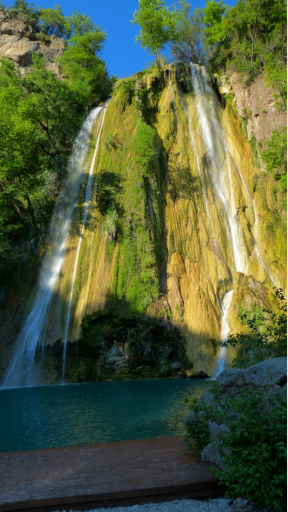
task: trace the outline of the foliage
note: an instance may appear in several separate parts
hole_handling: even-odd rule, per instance
[[[241,0],[232,8],[226,8],[222,3],[215,0],[207,0],[204,10],[204,16],[203,20],[205,25],[204,31],[210,54],[210,65],[213,70],[231,68],[241,73],[245,80],[249,83],[262,69],[266,68],[269,83],[280,92],[281,97],[284,98],[285,94],[286,38],[286,5],[284,0],[277,2],[273,0]]]
[[[177,10],[170,11],[166,5],[164,0],[139,0],[139,9],[134,12],[132,22],[133,24],[137,23],[140,27],[140,34],[135,38],[135,42],[139,42],[144,50],[149,50],[150,54],[155,54],[158,63],[159,57],[159,53],[167,43],[175,41],[177,35],[176,31],[179,17],[179,14]]]
[[[192,434],[199,452],[207,442],[207,436],[208,422],[214,422],[220,425],[226,424],[229,429],[219,433],[213,441],[215,449],[219,450],[225,466],[224,472],[214,467],[212,471],[227,486],[229,495],[245,497],[250,500],[258,507],[268,506],[280,511],[286,504],[286,469],[287,461],[286,438],[286,424],[287,406],[285,394],[271,388],[268,383],[266,387],[246,391],[236,398],[227,398],[220,389],[216,382],[211,389],[214,399],[211,405],[194,400],[191,407],[195,414],[195,419],[187,422],[186,442],[191,446],[191,438]]]
[[[102,223],[102,231],[111,242],[115,239],[117,231],[118,224],[118,220],[119,216],[117,210],[114,208],[110,208],[107,212],[105,217]]]
[[[84,100],[92,102],[99,101],[108,91],[108,75],[105,63],[98,55],[102,50],[106,35],[99,26],[93,31],[87,31],[82,35],[75,32],[69,40],[68,45],[62,56],[59,60],[62,72],[69,77],[72,89],[80,95]]]
[[[156,134],[155,129],[151,127],[144,121],[141,118],[138,123],[133,146],[134,151],[135,155],[135,160],[141,169],[143,176],[147,177],[151,174],[152,170],[153,162],[155,160],[156,154],[155,138]]]
[[[189,450],[194,452],[200,458],[201,452],[210,441],[210,437],[207,419],[201,416],[196,416],[193,420],[188,419],[185,425],[186,430],[184,440]],[[195,398],[194,409],[196,409],[196,400]]]
[[[274,173],[275,179],[279,182],[280,188],[285,192],[287,188],[287,130],[285,126],[279,130],[274,130],[272,133],[271,138],[267,141],[266,146],[261,155],[262,158],[265,164],[266,170],[270,173]]]
[[[186,0],[180,0],[181,10],[179,14],[179,19],[177,39],[173,43],[171,46],[171,54],[177,61],[190,62],[201,64],[205,63],[207,58],[204,46],[204,37],[203,30],[204,26],[203,21],[203,11],[197,7],[192,13],[191,10],[191,4],[187,3]]]
[[[76,10],[77,11],[73,11],[71,16],[65,18],[65,28],[67,37],[71,37],[71,36],[76,34],[82,36],[89,32],[94,32],[96,29],[96,25],[92,22],[91,17],[80,13]]]
[[[61,81],[53,73],[46,71],[44,63],[38,55],[34,57],[32,71],[23,79],[18,73],[15,66],[10,60],[2,58],[0,72],[0,107],[1,111],[0,128],[0,202],[1,206],[0,225],[2,232],[0,268],[2,272],[14,262],[9,256],[17,240],[30,236],[32,230],[37,231],[46,230],[60,185],[62,176],[65,171],[74,138],[81,125],[87,106],[79,101],[79,97],[67,82]]]
[[[239,315],[241,320],[242,325],[249,329],[249,334],[242,333],[229,334],[227,341],[221,342],[220,346],[231,346],[240,348],[238,356],[233,360],[232,367],[237,368],[245,368],[251,365],[256,364],[268,358],[287,356],[287,302],[281,290],[276,290],[276,296],[278,303],[278,311],[273,313],[262,308],[258,305],[251,305],[250,310],[240,309]]]
[[[97,180],[96,203],[98,208],[102,215],[106,215],[108,209],[120,211],[120,207],[117,202],[117,195],[120,191],[120,176],[111,171],[102,170],[97,176]]]
[[[50,35],[54,35],[58,37],[62,38],[66,35],[65,24],[65,19],[61,9],[59,5],[55,5],[55,9],[49,8],[44,9],[42,8],[39,9],[39,18],[40,22],[39,25],[41,30],[45,32],[45,34]]]
[[[28,3],[24,0],[15,0],[13,7],[20,15],[20,17],[24,15],[23,14],[27,16],[33,20],[38,21],[38,12],[35,10],[34,5],[32,2],[28,5]]]

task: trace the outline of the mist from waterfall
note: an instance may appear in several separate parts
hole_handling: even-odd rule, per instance
[[[61,193],[57,201],[50,226],[46,251],[41,267],[37,285],[36,295],[29,314],[26,319],[17,340],[15,351],[4,382],[3,387],[29,386],[35,384],[34,365],[35,354],[38,347],[44,344],[50,305],[61,270],[65,256],[65,246],[70,229],[74,210],[79,200],[80,187],[85,171],[94,122],[101,112],[102,107],[97,107],[91,111],[85,120],[73,144],[72,152],[68,164],[68,170],[66,179],[63,184]]]

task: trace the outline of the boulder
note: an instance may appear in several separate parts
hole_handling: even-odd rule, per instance
[[[247,390],[258,390],[264,387],[266,393],[264,411],[272,406],[273,402],[269,400],[269,396],[282,395],[287,392],[287,357],[279,357],[263,361],[257,364],[244,369],[233,369],[223,371],[217,378],[220,390],[224,397],[229,398],[236,398]],[[222,470],[226,468],[220,454],[220,444],[223,451],[227,450],[222,435],[229,432],[229,425],[224,424],[220,425],[213,422],[208,423],[210,437],[210,441],[204,448],[201,453],[202,460],[209,461]],[[209,388],[202,395],[199,401],[199,406],[205,402],[208,405],[213,405],[215,399],[213,394]],[[195,418],[195,412],[190,410],[184,421],[193,421]],[[217,407],[221,407],[221,403],[214,404]]]

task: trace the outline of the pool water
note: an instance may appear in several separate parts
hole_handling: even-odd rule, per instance
[[[193,398],[198,397],[209,387],[209,382],[202,379],[152,379],[150,380],[140,380],[32,387],[28,388],[0,389],[0,400],[1,419],[0,426],[0,452],[37,449],[137,439],[152,438],[184,434],[184,419],[189,409],[189,405],[185,404],[185,397]]]

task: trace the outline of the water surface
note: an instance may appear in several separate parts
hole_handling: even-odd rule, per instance
[[[186,396],[190,398],[199,397],[210,384],[202,379],[152,379],[114,382],[103,382],[79,384],[7,389],[0,390],[0,408],[1,412],[0,433],[0,452],[14,451],[77,445],[178,435],[184,433],[184,419],[190,407],[184,402]]]

